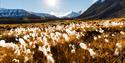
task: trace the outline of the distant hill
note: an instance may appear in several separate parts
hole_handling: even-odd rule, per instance
[[[110,18],[120,18],[125,17],[125,0],[99,0],[96,2],[82,14],[77,18],[88,19],[97,19]]]

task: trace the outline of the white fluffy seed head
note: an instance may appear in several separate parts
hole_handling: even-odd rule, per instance
[[[47,38],[45,35],[43,38],[44,45],[48,45]]]
[[[112,34],[113,38],[115,35],[116,34]]]
[[[27,49],[26,52],[28,54],[32,53],[31,52],[30,49]]]
[[[105,31],[100,28],[99,31],[101,33],[103,33]]]
[[[73,44],[69,44],[69,47],[73,46],[71,45]]]
[[[19,38],[19,41],[21,45],[25,45],[25,41],[21,38]]]
[[[47,63],[55,63],[55,61],[52,56],[52,54],[48,54],[47,57]]]
[[[90,54],[90,56],[94,57],[96,54],[93,50],[94,49],[88,49],[88,50]]]
[[[119,54],[118,48],[116,48],[114,54],[116,56],[120,55]]]
[[[122,49],[122,44],[120,43],[116,43],[116,47],[120,49]]]
[[[0,46],[2,47],[6,47],[5,44],[6,46],[5,41],[6,40],[0,40]]]
[[[24,35],[23,37],[26,41],[30,36],[29,35]]]
[[[101,38],[100,34],[98,37],[99,38]]]
[[[69,36],[67,34],[63,34],[63,39],[64,37],[65,41],[69,41]]]
[[[24,62],[25,63],[30,59],[26,56],[23,58],[25,59]]]
[[[75,49],[73,49],[72,48],[71,53],[75,53]]]
[[[42,47],[40,45],[38,49],[39,51],[43,51]]]
[[[33,43],[31,42],[29,42],[30,47]]]
[[[15,59],[14,59],[11,61],[18,63],[19,63],[19,60]]]
[[[125,32],[121,31],[120,30],[120,34],[124,35],[125,33]]]
[[[87,48],[86,44],[82,43],[80,43],[79,46],[83,49],[87,49]]]
[[[109,43],[109,40],[108,39],[104,39],[106,43]]]
[[[97,40],[97,37],[94,36],[94,40]]]

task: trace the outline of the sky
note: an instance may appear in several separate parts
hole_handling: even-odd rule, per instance
[[[0,0],[0,8],[15,9],[24,9],[28,11],[42,13],[48,13],[58,15],[62,15],[68,12],[73,11],[77,12],[81,10],[84,11],[88,9],[86,8],[89,8],[93,3],[94,2],[97,0]]]

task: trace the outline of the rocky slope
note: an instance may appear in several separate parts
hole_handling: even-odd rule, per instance
[[[88,19],[97,19],[110,18],[116,18],[125,17],[125,0],[99,0],[96,2],[82,14],[77,18]]]

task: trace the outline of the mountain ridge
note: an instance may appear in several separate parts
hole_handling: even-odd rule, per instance
[[[0,11],[0,18],[5,18],[3,17],[10,18],[19,18],[28,17],[35,16],[35,17],[37,16],[33,15],[27,11],[22,9],[7,9],[1,8]]]
[[[43,19],[51,19],[54,18],[52,19],[58,18],[56,16],[45,13],[42,13],[30,12],[23,9],[10,9],[0,8],[0,18],[24,18],[29,17]]]
[[[124,12],[125,8],[125,0],[106,0],[102,2],[100,1],[102,0],[99,0],[96,2],[91,6],[82,14],[77,18],[86,19],[99,19],[112,18],[120,18],[125,17],[125,10]]]

